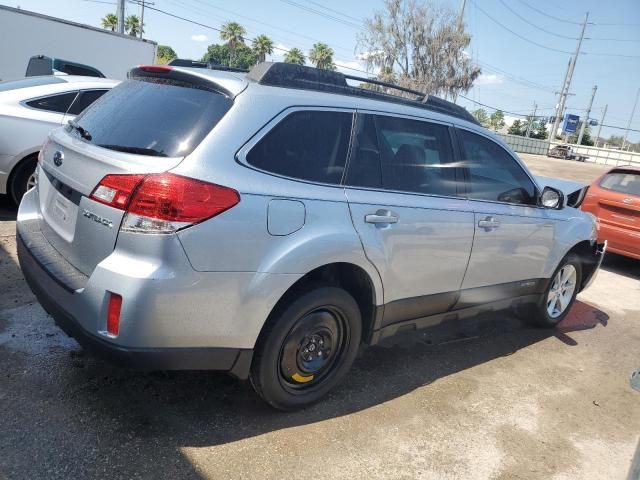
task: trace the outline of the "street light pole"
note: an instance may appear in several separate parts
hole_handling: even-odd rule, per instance
[[[531,117],[530,121],[529,121],[527,126],[526,135],[524,135],[528,138],[530,135],[532,124],[535,120],[535,118],[537,111],[537,105],[535,101],[534,102],[534,107],[533,114]]]
[[[595,145],[597,148],[598,144],[598,141],[600,137],[602,126],[603,123],[605,118],[608,106],[608,105],[609,104],[605,105],[600,122],[598,130],[595,141]]]
[[[462,0],[459,14],[458,18],[458,22],[457,26],[458,30],[462,30],[463,23],[464,17],[464,13],[466,4],[466,0]]]
[[[124,32],[124,28],[125,6],[125,0],[118,0],[117,7],[117,32],[123,34]]]
[[[638,97],[640,96],[640,87],[637,92],[636,98],[632,110],[627,126],[624,137],[621,149],[623,151],[627,140],[629,129],[630,129],[633,118],[638,101]]]
[[[586,12],[580,36],[577,45],[576,50],[569,65],[565,82],[562,89],[560,99],[559,106],[550,137],[550,143],[555,137],[560,120],[560,117],[563,113],[565,106],[566,98],[569,93],[570,88],[573,75],[584,37],[585,31],[589,16],[589,12]]]
[[[585,118],[584,118],[582,123],[577,141],[578,146],[582,144],[583,135],[586,127],[587,122],[589,121],[589,117],[591,110],[593,102],[597,89],[597,85],[593,87],[592,94],[589,105],[587,109]]]

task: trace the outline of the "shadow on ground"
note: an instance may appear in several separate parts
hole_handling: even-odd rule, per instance
[[[74,344],[71,350],[58,346],[36,355],[12,352],[0,345],[0,362],[6,366],[7,376],[0,376],[0,392],[12,392],[0,396],[3,413],[0,428],[4,433],[0,441],[0,476],[27,478],[48,478],[56,476],[98,477],[114,471],[122,478],[199,478],[198,469],[179,451],[183,447],[207,447],[225,444],[275,431],[322,421],[350,414],[397,398],[442,378],[507,355],[552,336],[570,346],[578,343],[569,335],[574,331],[608,324],[608,315],[585,303],[578,302],[558,330],[543,330],[524,326],[507,314],[494,313],[478,317],[457,325],[456,330],[442,329],[398,339],[394,345],[368,348],[362,352],[344,384],[320,403],[299,412],[283,413],[272,410],[255,397],[249,386],[222,375],[205,372],[163,372],[145,373],[114,368],[84,353]],[[51,320],[42,316],[44,325],[35,329],[49,335],[63,335],[52,326]]]

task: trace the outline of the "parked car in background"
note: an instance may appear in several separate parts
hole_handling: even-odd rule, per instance
[[[482,311],[514,307],[527,321],[552,328],[567,315],[577,294],[592,281],[604,251],[596,243],[595,218],[568,205],[569,193],[537,181],[503,141],[480,125],[462,106],[416,92],[419,102],[348,85],[344,74],[284,63],[262,63],[245,73],[158,65],[136,67],[128,78],[77,118],[77,124],[53,131],[42,151],[38,185],[24,196],[17,217],[18,255],[23,274],[40,302],[61,327],[86,347],[119,362],[152,369],[219,369],[250,380],[258,394],[277,409],[292,409],[318,400],[346,377],[361,344],[373,345],[394,334],[459,320]]]
[[[609,251],[632,258],[640,259],[640,166],[617,166],[594,181],[591,185],[582,204],[582,209],[595,215],[599,222],[598,237],[600,241],[608,240]]]
[[[0,194],[8,194],[17,205],[24,193],[35,184],[35,171],[38,153],[49,132],[72,119],[113,87],[120,82],[114,80],[92,77],[66,75],[62,76],[36,76],[14,81],[0,82]]]
[[[557,158],[570,160],[574,160],[582,162],[586,161],[589,157],[585,155],[575,153],[571,145],[566,144],[562,145],[559,145],[552,148],[548,151],[547,156]]]

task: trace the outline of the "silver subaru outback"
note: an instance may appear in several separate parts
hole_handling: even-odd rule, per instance
[[[142,66],[68,125],[51,133],[39,156],[37,187],[25,195],[18,212],[17,232],[20,263],[29,286],[60,327],[87,348],[128,366],[155,369],[216,369],[250,381],[259,395],[279,410],[301,407],[322,397],[346,375],[361,344],[372,345],[398,332],[454,322],[484,310],[511,308],[528,320],[547,327],[559,323],[598,270],[605,249],[597,243],[595,219],[577,209],[585,189],[561,190],[536,179],[503,142],[483,128],[462,107],[413,91],[394,97],[388,84],[365,90],[340,73],[278,63],[260,63],[250,73],[168,66]]]

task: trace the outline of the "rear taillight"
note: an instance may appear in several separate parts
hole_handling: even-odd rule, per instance
[[[125,209],[129,202],[135,188],[146,175],[142,174],[134,175],[128,175],[108,175],[104,177],[100,183],[94,190],[91,196],[92,199],[110,206],[121,209]]]
[[[238,192],[230,188],[169,173],[144,175],[106,175],[91,195],[92,199],[127,212],[122,225],[122,230],[146,233],[171,233],[187,226],[195,224],[217,215],[235,206],[241,200]]]

